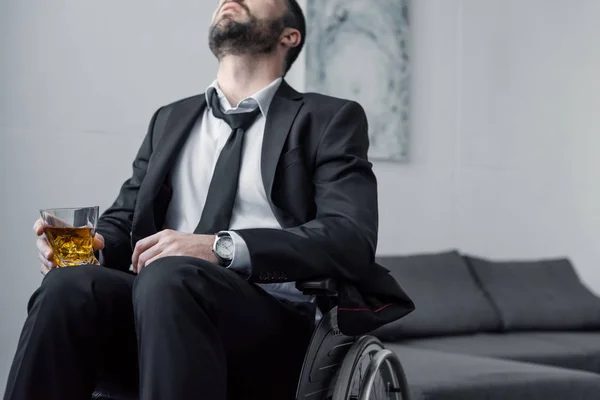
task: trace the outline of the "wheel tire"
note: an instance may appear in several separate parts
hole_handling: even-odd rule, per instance
[[[337,376],[335,388],[331,400],[361,400],[365,398],[370,400],[370,394],[362,393],[368,378],[375,379],[381,378],[388,387],[401,388],[400,392],[387,393],[385,397],[380,396],[371,400],[409,400],[408,390],[405,377],[400,364],[395,355],[384,348],[383,344],[376,338],[372,336],[363,336],[352,346],[345,357]]]
[[[359,400],[377,400],[381,399],[390,400],[410,400],[411,398],[406,376],[402,366],[396,354],[386,348],[376,353],[372,359],[366,374],[362,381],[362,391]],[[373,399],[373,390],[377,391]]]

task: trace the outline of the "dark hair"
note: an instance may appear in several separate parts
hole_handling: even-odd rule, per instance
[[[288,9],[284,16],[284,26],[296,29],[301,33],[301,41],[298,46],[290,49],[286,57],[285,73],[287,73],[300,54],[304,45],[306,36],[306,22],[305,17],[301,8],[297,1],[298,0],[285,0],[288,5]]]

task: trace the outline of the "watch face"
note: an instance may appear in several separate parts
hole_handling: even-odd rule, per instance
[[[218,256],[224,259],[231,260],[233,257],[234,250],[234,246],[233,239],[228,236],[221,236],[217,241],[215,245],[215,251]]]

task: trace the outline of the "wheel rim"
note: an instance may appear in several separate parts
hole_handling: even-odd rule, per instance
[[[360,400],[408,400],[407,386],[401,364],[395,355],[389,350],[385,349],[378,352],[372,357],[360,389]],[[402,397],[401,393],[406,396]]]
[[[332,396],[327,399],[334,400],[410,400],[410,394],[406,378],[401,363],[394,353],[384,348],[383,343],[373,336],[364,336],[358,339],[346,355],[335,379],[335,384]]]
[[[378,343],[373,343],[366,347],[357,362],[350,378],[350,389],[348,398],[352,400],[358,400],[364,385],[367,372],[370,364],[374,355],[381,351],[382,347]]]
[[[401,386],[393,366],[387,356],[382,358],[380,362],[376,360],[379,354],[386,356],[389,351],[376,344],[367,347],[356,364],[355,368],[350,380],[350,389],[348,399],[353,400],[402,400],[399,391]]]

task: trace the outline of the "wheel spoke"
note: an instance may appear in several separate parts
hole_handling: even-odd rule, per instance
[[[360,400],[388,400],[401,398],[396,393],[388,390],[391,387],[398,387],[405,382],[403,378],[396,373],[402,374],[401,367],[397,358],[391,351],[383,349],[377,353],[370,364],[365,377],[363,391],[360,396]],[[405,393],[400,392],[404,395],[408,395]]]
[[[380,341],[373,337],[361,337],[349,351],[342,365],[332,400],[406,400],[410,398],[406,384],[406,379],[400,363],[396,356],[391,351],[384,348]]]

